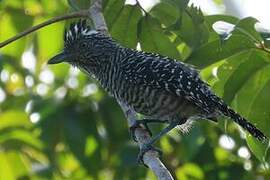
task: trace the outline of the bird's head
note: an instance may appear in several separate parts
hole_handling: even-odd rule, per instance
[[[71,24],[68,30],[65,30],[64,37],[64,48],[62,52],[51,58],[48,62],[48,64],[55,64],[63,62],[66,62],[83,69],[89,71],[93,71],[91,70],[97,68],[101,65],[108,62],[103,61],[108,61],[110,56],[112,56],[114,52],[116,47],[118,46],[116,42],[109,37],[97,31],[92,29],[86,24],[86,20],[80,20],[79,22]]]

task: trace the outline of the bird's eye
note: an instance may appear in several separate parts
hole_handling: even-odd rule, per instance
[[[81,44],[82,49],[83,48],[86,48],[87,47],[87,43],[85,42]]]

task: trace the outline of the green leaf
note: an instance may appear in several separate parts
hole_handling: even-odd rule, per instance
[[[270,106],[269,101],[270,103],[270,98],[269,94],[270,88],[270,64],[267,64],[259,71],[245,82],[235,97],[233,104],[236,110],[250,121],[264,133],[268,137],[270,137],[269,124],[269,120],[270,112],[268,107]]]
[[[270,103],[270,99],[268,95],[270,88],[269,70],[270,66],[268,55],[264,52],[257,50],[250,51],[243,51],[242,53],[232,56],[225,60],[223,64],[218,68],[218,80],[214,86],[215,92],[220,95],[223,95],[223,99],[228,103],[232,103],[235,110],[250,121],[264,133],[269,137],[269,132],[268,130],[270,127],[268,122],[270,114],[269,109]],[[251,150],[259,160],[263,162],[266,155],[267,149],[267,144],[263,144],[257,140],[247,135],[247,142]]]
[[[127,47],[132,48],[136,48],[137,42],[137,26],[139,21],[142,16],[142,14],[140,9],[138,6],[126,5],[122,10],[119,16],[115,22],[112,26],[110,30],[112,37],[116,39],[119,43]]]
[[[185,180],[193,179],[200,180],[204,179],[204,173],[200,167],[197,164],[187,163],[185,164],[181,167],[176,170],[176,175],[178,179]]]
[[[200,47],[199,49],[195,50],[185,62],[192,64],[200,68],[203,68],[223,59],[245,50],[249,50],[253,48],[256,48],[254,44],[248,37],[241,35],[233,35],[230,39],[222,44],[221,43],[219,39],[208,43]]]
[[[215,22],[219,21],[223,21],[233,24],[237,24],[239,20],[239,19],[233,16],[227,15],[208,15],[210,16],[205,16],[204,18],[208,25],[209,23],[209,26],[212,26]]]
[[[14,25],[12,21],[15,17],[13,19],[13,15],[7,14],[3,14],[0,23],[0,27],[6,27],[4,28],[0,28],[0,42],[4,41],[14,36],[19,32],[15,25]],[[1,54],[4,54],[16,57],[17,61],[21,56],[24,50],[25,50],[26,40],[25,38],[22,38],[0,49]]]
[[[166,26],[169,26],[175,23],[179,17],[179,12],[177,8],[170,3],[162,2],[154,6],[149,13],[154,17],[158,19],[159,19],[160,22]]]
[[[30,168],[30,164],[20,152],[12,151],[10,151],[5,153],[7,158],[9,162],[9,166],[11,167],[12,171],[13,174],[18,178],[26,176],[28,174],[31,167]]]
[[[200,24],[202,24],[204,21],[204,17],[202,12],[200,8],[195,6],[193,5],[195,4],[190,4],[192,5],[186,8],[186,12],[191,18],[195,25]]]
[[[215,85],[215,90],[219,93],[217,94],[223,95],[223,99],[224,99],[226,103],[230,104],[239,90],[241,89],[244,83],[260,70],[266,65],[267,65],[265,54],[257,50],[251,50],[247,51],[244,51],[240,53],[230,57],[227,59],[225,61],[218,69],[218,76],[219,80]]]
[[[15,179],[14,175],[12,171],[12,167],[10,167],[9,162],[9,160],[7,158],[5,153],[1,151],[0,154],[0,170],[1,168],[0,179],[3,180],[1,179],[6,180],[15,180]]]
[[[5,144],[3,143],[9,144],[6,146],[15,146],[15,147],[19,145],[27,145],[39,150],[40,150],[43,148],[43,144],[39,139],[35,138],[31,132],[23,130],[17,129],[13,129],[13,130],[3,133],[1,133],[0,140],[0,144]]]
[[[119,16],[121,12],[124,7],[124,5],[125,1],[123,0],[108,0],[108,3],[107,1],[106,6],[103,12],[104,12],[104,16],[108,27],[109,29],[110,30],[112,26],[115,22],[116,20]]]
[[[251,39],[257,42],[261,42],[262,41],[262,37],[261,36],[255,29],[255,23],[259,22],[258,21],[258,20],[252,17],[248,17],[241,20],[236,24],[235,31],[231,33],[236,34],[243,34],[250,38]]]
[[[181,20],[179,26],[179,28],[174,30],[175,33],[189,46],[192,50],[196,49],[202,45],[202,44],[206,43],[209,37],[209,32],[207,27],[204,21],[204,19],[200,10],[194,7],[189,7],[182,13]]]
[[[265,162],[265,158],[267,154],[268,149],[269,151],[268,143],[265,143],[263,144],[256,139],[250,135],[248,135],[246,139],[247,141],[248,147],[250,148],[252,152],[256,157],[257,158],[262,162]]]
[[[6,128],[15,127],[29,127],[31,126],[31,122],[30,122],[28,117],[26,113],[21,111],[9,110],[11,111],[2,112],[0,115],[0,130],[2,130]]]
[[[270,127],[268,122],[270,114],[269,109],[270,103],[269,105],[270,100],[269,96],[270,86],[270,65],[267,65],[264,67],[245,83],[241,89],[237,94],[233,104],[236,110],[250,121],[264,133],[268,137],[270,137],[269,129]],[[267,145],[263,144],[257,140],[248,136],[247,141],[249,146],[251,150],[259,160],[263,162],[269,148],[267,150]]]
[[[147,17],[142,18],[140,24],[140,30],[139,34],[140,42],[141,46],[144,51],[151,52],[159,53],[166,56],[173,58],[179,59],[180,55],[173,43],[170,41],[169,37],[164,34],[161,29],[159,24],[156,19],[150,18],[152,17],[147,16]]]

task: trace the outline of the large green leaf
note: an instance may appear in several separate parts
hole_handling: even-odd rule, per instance
[[[269,71],[269,55],[259,50],[252,50],[250,51],[244,51],[240,53],[225,59],[224,63],[218,68],[218,73],[217,75],[219,80],[215,83],[214,87],[216,94],[223,95],[223,99],[228,103],[232,103],[233,107],[242,115],[254,124],[261,130],[269,137],[268,129],[269,129],[268,123],[270,111],[269,112],[270,101],[267,95],[266,95],[269,91],[269,73],[266,71]],[[264,159],[267,146],[260,143],[256,140],[248,136],[247,141],[249,146],[258,159],[262,161]]]
[[[203,68],[223,59],[231,56],[242,51],[247,50],[254,48],[256,48],[254,44],[248,37],[241,35],[233,35],[229,40],[223,43],[218,39],[214,41],[208,43],[202,46],[198,49],[194,51],[186,61],[186,62],[194,65],[200,68]]]
[[[161,29],[159,24],[156,19],[147,16],[143,18],[142,17],[140,24],[140,31],[139,33],[140,43],[143,51],[159,53],[163,55],[170,56],[168,57],[179,59],[180,55],[173,43],[170,41],[169,37],[164,34]]]
[[[265,58],[263,53],[257,50],[247,50],[225,59],[225,61],[218,69],[218,81],[215,83],[214,88],[216,92],[220,95],[222,95],[224,100],[228,103],[230,104],[236,94],[242,87],[244,83],[248,80],[256,73],[267,64],[267,62]]]
[[[205,20],[211,27],[215,22],[219,21],[223,21],[234,24],[238,24],[236,23],[240,20],[239,19],[233,16],[227,15],[208,15],[210,16],[205,16]]]
[[[248,135],[246,139],[247,141],[247,143],[249,147],[258,160],[259,160],[264,163],[266,162],[266,160],[267,152],[269,151],[269,147],[268,142],[266,142],[263,144],[250,135]]]
[[[204,179],[204,173],[201,168],[197,164],[187,163],[185,165],[177,169],[176,174],[177,178],[183,180],[193,179],[200,180]]]
[[[0,152],[0,170],[1,168],[0,179],[3,180],[1,179],[6,180],[14,180],[15,178],[15,177],[12,171],[12,167],[9,164],[9,160],[7,158],[5,153],[4,152]]]
[[[238,111],[252,122],[265,133],[268,137],[270,136],[269,127],[269,116],[270,112],[268,106],[269,108],[269,98],[268,93],[269,87],[270,73],[269,68],[270,70],[270,65],[266,65],[259,71],[249,79],[247,79],[246,83],[243,84],[241,89],[237,94],[233,104],[235,103],[235,107]]]
[[[14,36],[21,31],[16,27],[17,26],[13,23],[13,19],[16,19],[16,17],[17,16],[9,14],[5,14],[3,15],[2,15],[0,23],[0,42],[4,41]],[[19,60],[24,50],[25,50],[26,40],[27,39],[23,38],[16,41],[0,49],[0,52],[4,54],[12,56]],[[25,19],[26,21],[27,23],[27,19]],[[4,27],[6,28],[1,28]],[[12,16],[16,16],[14,17]]]
[[[123,0],[108,0],[108,2],[107,2],[105,7],[104,7],[105,9],[103,10],[105,19],[108,27],[110,30],[113,24],[114,24],[116,20],[119,16],[121,12],[124,7],[124,5],[125,1]]]
[[[28,118],[26,113],[21,111],[9,110],[11,111],[2,112],[0,115],[0,130],[2,130],[6,128],[15,127],[30,127],[31,125],[31,123]]]
[[[43,147],[43,143],[38,139],[31,134],[31,132],[25,130],[15,129],[17,130],[12,130],[8,132],[2,132],[0,138],[0,144],[4,144],[5,143],[9,148],[9,146],[14,147],[27,145],[36,149],[41,150]]]
[[[209,37],[209,32],[207,27],[204,21],[204,18],[202,14],[201,10],[193,6],[191,6],[186,8],[183,12],[181,18],[179,23],[178,21],[178,28],[174,28],[174,32],[193,50],[196,49],[202,45],[202,44],[206,43]]]
[[[137,26],[139,21],[142,16],[142,14],[140,8],[137,6],[126,5],[122,10],[116,21],[113,24],[110,30],[112,37],[114,38],[123,45],[128,47],[131,48],[136,48],[137,42]]]
[[[173,4],[165,2],[161,2],[154,6],[149,13],[154,17],[158,19],[159,19],[160,22],[166,26],[169,26],[173,24],[178,20],[179,16],[179,9],[178,11],[177,7],[173,6]]]
[[[231,33],[236,34],[244,34],[253,40],[257,42],[261,42],[262,41],[262,37],[261,36],[255,29],[255,23],[259,22],[258,21],[257,19],[250,17],[243,19],[239,21],[236,25],[235,30],[235,31]]]
[[[13,176],[14,174],[17,179],[27,176],[31,169],[30,164],[26,158],[19,152],[14,151],[10,151],[5,153],[6,159],[10,162],[8,163],[12,170]]]
[[[270,115],[269,106],[270,99],[268,95],[270,90],[270,65],[267,65],[264,67],[254,75],[245,83],[241,89],[237,94],[233,104],[234,104],[235,108],[248,119],[252,122],[268,137],[270,137],[269,127],[269,119]],[[256,156],[259,160],[264,161],[267,150],[267,143],[263,145],[252,137],[248,137],[248,144],[252,151]]]

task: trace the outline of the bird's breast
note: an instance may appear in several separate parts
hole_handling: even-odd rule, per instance
[[[125,89],[124,87],[120,98],[130,106],[137,112],[147,116],[163,119],[170,119],[176,115],[180,115],[184,117],[188,117],[193,115],[196,112],[197,108],[195,105],[193,105],[183,97],[179,96],[175,96],[168,93],[159,89],[154,89],[148,86],[143,86],[129,85]]]

